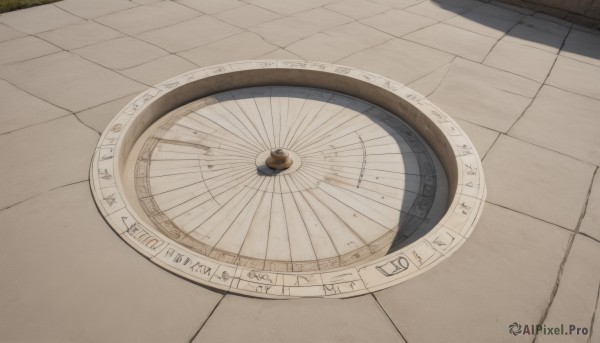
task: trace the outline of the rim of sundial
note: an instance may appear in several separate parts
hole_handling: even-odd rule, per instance
[[[480,217],[487,193],[481,161],[471,141],[455,121],[420,94],[397,82],[376,74],[340,65],[315,62],[271,60],[249,60],[228,63],[198,69],[182,74],[150,88],[128,103],[115,117],[101,136],[93,157],[90,169],[91,189],[100,212],[116,233],[132,247],[159,266],[194,282],[230,292],[266,298],[323,297],[350,297],[383,289],[400,283],[427,271],[452,254],[468,239]],[[146,129],[161,117],[172,110],[197,99],[220,92],[242,88],[271,85],[311,87],[348,94],[381,107],[401,118],[424,138],[442,163],[448,177],[449,191],[448,208],[441,220],[426,234],[404,247],[377,259],[351,266],[320,272],[265,272],[215,260],[190,250],[156,228],[136,212],[129,199],[123,180],[124,166],[133,145]]]

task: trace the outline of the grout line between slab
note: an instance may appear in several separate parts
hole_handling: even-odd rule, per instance
[[[557,274],[557,278],[547,307],[539,321],[538,324],[543,324],[546,320],[555,298],[558,291],[564,268],[573,245],[575,238],[579,232],[582,221],[586,214],[587,210],[587,206],[590,198],[595,177],[598,171],[598,167],[596,167],[592,176],[592,180],[589,187],[586,199],[583,205],[583,209],[582,210],[574,233],[570,236],[566,252],[561,263]],[[534,335],[533,343],[537,342],[538,338],[538,332]]]
[[[407,339],[406,339],[397,326],[386,311],[377,298],[374,293],[370,293],[373,298],[379,307],[383,312],[391,323],[398,333],[406,343],[408,343]]]
[[[87,180],[83,180],[74,182],[60,186],[49,189],[44,191],[40,193],[25,199],[1,209],[0,208],[0,212],[4,211],[33,199],[42,195],[49,192],[65,187],[85,182],[89,182],[88,178]]]
[[[199,328],[191,338],[188,343],[192,343],[199,334],[206,324],[210,319],[223,300],[228,294],[228,292],[226,292],[221,298],[212,310],[209,315]]]

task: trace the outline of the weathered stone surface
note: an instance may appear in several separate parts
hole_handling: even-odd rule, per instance
[[[445,78],[435,92],[431,95],[431,99],[439,106],[456,118],[460,118],[497,131],[506,132],[520,116],[528,105],[540,86],[537,82],[512,74],[472,62],[457,58],[453,63]]]
[[[17,85],[21,88],[51,103],[75,112],[80,111],[135,92],[143,90],[147,87],[71,53],[62,52],[0,68],[0,77],[5,79]]]
[[[343,58],[361,50],[368,48],[369,46],[356,41],[337,37],[333,37],[329,35],[321,33],[317,33],[317,34],[301,40],[285,48],[305,60],[327,62],[333,62]]]
[[[47,55],[61,51],[61,49],[41,39],[31,36],[26,36],[28,37],[18,38],[0,43],[0,65],[23,61],[46,55]]]
[[[126,9],[136,6],[136,3],[125,0],[111,0],[93,1],[71,0],[64,0],[56,3],[55,5],[77,16],[90,19]]]
[[[600,66],[592,65],[567,58],[561,57],[559,56],[553,69],[547,81],[548,84],[569,91],[595,98],[600,100],[600,83],[595,82],[600,79]]]
[[[561,154],[502,135],[491,149],[483,162],[488,190],[488,201],[514,210],[561,226],[568,229],[574,230],[577,224],[585,202],[594,170],[592,166]]]
[[[436,69],[450,62],[454,57],[453,55],[400,39],[393,39],[367,50],[361,51],[344,59],[339,61],[339,63],[384,75],[390,78],[406,84],[426,75]]]
[[[221,295],[199,287],[163,271],[132,250],[105,223],[93,202],[87,181],[62,187],[1,212],[2,232],[4,237],[0,243],[0,271],[3,276],[0,286],[0,317],[0,333],[3,341],[86,342],[94,341],[109,342],[144,342],[189,341],[220,299]],[[88,160],[89,153],[78,154]],[[71,145],[82,144],[81,140]]]
[[[236,26],[245,28],[265,22],[267,22],[281,17],[281,15],[271,11],[252,5],[246,5],[238,7],[225,11],[213,15],[217,18],[223,21]]]
[[[480,62],[485,58],[496,42],[496,39],[478,34],[452,26],[444,24],[437,24],[404,36],[405,39],[419,43],[475,61]]]
[[[567,57],[595,65],[600,66],[600,33],[596,32],[593,33],[580,30],[573,29],[568,36],[560,53],[561,56]]]
[[[600,127],[600,117],[597,112],[600,107],[600,101],[549,86],[544,86],[531,106],[509,132],[510,135],[524,140],[596,165],[600,164],[600,142],[598,134],[598,127]]]
[[[377,4],[369,1],[363,0],[345,0],[343,1],[335,2],[329,5],[325,6],[325,8],[347,16],[351,17],[355,19],[360,19],[373,16],[380,13],[390,9],[390,7],[382,5]]]
[[[548,303],[567,244],[569,233],[565,230],[522,214],[487,203],[485,207],[480,222],[467,243],[446,261],[433,270],[405,283],[376,293],[376,297],[408,342],[444,342],[448,341],[465,342],[531,342],[531,336],[513,336],[508,333],[508,326],[515,321],[537,323]]]
[[[121,73],[129,77],[147,85],[152,86],[169,79],[184,72],[198,68],[197,65],[179,56],[171,54],[128,69],[122,70]]]
[[[406,11],[393,9],[384,13],[362,20],[360,22],[397,37],[403,36],[407,34],[432,25],[438,22],[433,19]]]
[[[245,1],[252,4],[272,11],[278,13],[285,15],[289,15],[300,12],[306,11],[320,7],[324,6],[335,1],[329,0],[306,0],[302,1],[290,0],[249,0]]]
[[[600,173],[596,172],[595,178],[594,178],[590,195],[588,201],[587,208],[580,227],[580,232],[590,236],[600,241],[600,225],[597,224],[600,222]]]
[[[57,118],[69,114],[66,110],[59,108],[47,102],[35,97],[4,81],[0,80],[0,93],[4,97],[0,104],[0,134],[12,131],[32,125]]]
[[[123,37],[81,48],[72,52],[103,66],[113,69],[120,70],[137,66],[152,60],[168,55],[167,51],[137,39],[129,37]]]
[[[103,25],[97,23],[93,21],[87,21],[70,25],[69,25],[53,30],[38,34],[38,36],[64,49],[69,50],[75,49],[120,37],[122,34],[115,30]]]
[[[459,119],[455,119],[460,126],[467,134],[472,141],[480,157],[483,160],[489,150],[499,137],[500,133],[478,125]]]
[[[323,31],[326,34],[333,37],[348,40],[352,40],[365,46],[372,46],[377,45],[394,38],[394,37],[371,27],[357,22],[353,22],[346,24]]]
[[[424,1],[419,4],[412,6],[407,9],[408,11],[432,18],[441,21],[456,16],[469,10],[483,5],[481,2],[473,0],[436,0],[434,1]]]
[[[82,21],[82,19],[67,12],[51,4],[49,5],[39,6],[11,12],[5,13],[0,16],[0,22],[20,31],[31,34],[47,31],[78,22]],[[50,20],[47,18],[53,18]]]
[[[36,125],[10,133],[0,135],[0,154],[4,160],[3,164],[11,168],[2,171],[3,176],[0,182],[0,210],[8,207],[57,187],[88,179],[89,161],[98,139],[98,134],[82,124],[73,116],[69,116]]]
[[[227,295],[193,342],[342,342],[404,342],[404,340],[391,323],[372,296],[368,295],[344,300],[304,299],[281,301],[267,301],[231,295]],[[263,328],[265,323],[269,323],[267,329]]]
[[[10,27],[7,25],[0,23],[0,42],[1,42],[22,37],[26,36],[26,34]]]
[[[139,94],[133,94],[90,108],[75,114],[84,124],[100,133],[102,133],[108,124],[126,104]]]
[[[236,0],[179,0],[178,2],[184,5],[204,13],[208,14],[212,14],[217,13],[239,7],[243,6],[244,2]]]
[[[556,59],[556,55],[533,47],[523,45],[508,41],[501,40],[492,50],[483,63],[490,66],[532,79],[538,82],[543,83],[548,75]]]
[[[577,234],[564,267],[557,293],[553,301],[544,324],[549,327],[560,327],[561,323],[568,333],[569,325],[590,329],[592,317],[596,311],[596,305],[600,284],[600,267],[597,262],[600,258],[600,243]],[[569,335],[540,335],[539,343],[554,342],[566,343],[573,342],[590,342],[589,335],[577,334],[576,331]]]

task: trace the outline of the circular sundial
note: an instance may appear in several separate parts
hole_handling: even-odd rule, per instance
[[[145,92],[125,107],[115,118],[101,138],[91,167],[92,189],[102,214],[123,239],[158,265],[198,283],[238,293],[264,297],[346,297],[389,287],[432,267],[465,242],[477,220],[485,194],[481,164],[469,140],[452,119],[408,88],[377,75],[333,65],[278,61],[247,61],[200,69],[174,78]]]

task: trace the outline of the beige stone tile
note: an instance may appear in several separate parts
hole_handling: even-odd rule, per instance
[[[296,15],[279,19],[269,22],[250,27],[249,30],[258,34],[271,43],[281,47],[285,47],[294,42],[314,34],[318,32],[350,22],[352,18],[324,9],[320,8],[300,13]]]
[[[123,74],[135,80],[150,86],[155,85],[161,82],[169,79],[182,73],[198,68],[198,66],[176,55],[169,55],[122,71]]]
[[[537,27],[524,24],[518,24],[508,32],[504,39],[504,40],[544,50],[555,54],[559,51],[564,39],[564,35],[560,35]]]
[[[145,89],[145,86],[70,53],[63,52],[0,68],[0,77],[13,83],[25,90],[51,103],[75,112]]]
[[[323,33],[333,37],[348,40],[352,40],[358,43],[368,46],[372,46],[383,43],[385,41],[392,39],[394,37],[366,25],[356,22],[353,22],[346,24],[323,31]]]
[[[168,55],[167,51],[145,42],[131,37],[123,37],[81,48],[72,51],[77,54],[87,59],[111,69],[115,69],[119,70],[137,66],[152,60]]]
[[[31,36],[26,36],[28,37],[18,38],[0,43],[0,65],[5,64],[23,61],[46,55],[47,55],[61,51],[61,49],[39,38]]]
[[[447,75],[435,92],[430,96],[431,100],[455,118],[459,118],[501,132],[507,132],[529,104],[541,85],[534,81],[512,74],[462,59],[455,59]]]
[[[16,130],[21,128],[57,118],[69,114],[66,110],[59,108],[33,96],[0,79],[0,94],[2,94],[2,101],[0,101],[0,113],[3,113],[0,117],[0,134]]]
[[[0,24],[0,42],[1,42],[22,37],[28,35],[24,33],[14,29],[4,24]]]
[[[575,29],[570,32],[560,53],[561,56],[567,57],[591,64],[600,66],[600,33],[595,32],[593,33]]]
[[[177,0],[179,3],[207,14],[212,14],[224,11],[243,6],[245,3],[241,1],[235,0]]]
[[[550,21],[534,17],[535,16],[525,16],[521,21],[522,24],[526,26],[561,36],[563,37],[566,36],[569,31],[569,26],[566,26]]]
[[[266,42],[259,36],[250,32],[242,32],[242,33],[229,37],[207,45],[194,49],[180,53],[180,55],[196,64],[200,66],[205,66],[239,60],[255,58],[277,49],[277,47]]]
[[[500,133],[478,125],[459,119],[455,119],[460,126],[466,133],[473,143],[480,157],[483,158],[487,153],[497,139]]]
[[[77,16],[90,19],[137,6],[136,3],[126,0],[111,0],[93,1],[71,0],[63,0],[55,3],[55,5]]]
[[[86,21],[66,26],[53,30],[36,35],[66,50],[75,49],[123,36],[119,32],[106,26],[97,23],[93,21]]]
[[[263,342],[405,342],[370,295],[341,300],[319,299],[302,299],[283,301],[268,301],[231,295],[227,295],[193,342],[240,342],[244,341]]]
[[[175,24],[200,15],[201,14],[175,2],[171,1],[162,1],[156,3],[132,8],[97,18],[96,21],[111,27],[121,32],[132,35],[159,28]]]
[[[271,11],[252,5],[244,5],[233,9],[221,12],[215,15],[218,19],[236,26],[245,28],[265,22],[267,22],[281,17],[281,15]]]
[[[335,2],[329,5],[325,6],[325,8],[347,16],[351,17],[355,19],[361,19],[365,18],[370,17],[383,12],[391,8],[388,6],[380,5],[369,1],[363,0],[343,0],[345,1]]]
[[[487,4],[476,8],[459,16],[454,17],[447,20],[443,23],[470,31],[483,35],[495,38],[500,38],[510,30],[523,16],[523,14]]]
[[[428,96],[432,94],[439,86],[443,80],[446,76],[450,68],[451,63],[449,63],[418,79],[408,84],[408,87],[414,90],[423,95]]]
[[[559,56],[548,78],[547,83],[556,87],[598,99],[600,99],[600,83],[597,81],[600,80],[600,66],[591,65],[586,63]]]
[[[400,39],[393,39],[371,49],[365,50],[339,61],[340,64],[346,65],[366,70],[380,74],[405,84],[409,83],[432,72],[436,69],[450,62],[455,56],[417,44]]]
[[[246,2],[287,16],[292,14],[317,8],[329,4],[335,1],[329,0],[305,0],[301,1],[291,0],[248,0]]]
[[[490,150],[483,164],[485,172],[488,191],[488,201],[570,229],[575,229],[586,199],[594,168],[590,165],[552,151],[506,136],[502,135]]]
[[[111,120],[116,116],[118,112],[122,109],[138,94],[136,93],[125,97],[110,101],[106,103],[87,109],[76,114],[79,119],[86,125],[92,128],[98,132],[102,133]]]
[[[577,234],[562,273],[558,290],[550,308],[545,323],[548,327],[555,327],[564,324],[564,329],[568,332],[570,324],[590,329],[590,324],[594,315],[600,281],[600,266],[597,262],[600,258],[600,243]],[[558,343],[581,342],[588,342],[589,335],[576,335],[576,331],[569,335],[556,336],[548,335],[539,335],[539,343],[545,343],[554,342]]]
[[[0,330],[3,341],[86,342],[94,341],[111,342],[178,342],[189,341],[217,304],[221,295],[174,276],[151,263],[125,244],[102,219],[91,197],[88,182],[84,182],[51,191],[0,213],[0,218],[5,236],[0,245],[0,255],[4,261],[0,265],[3,281],[0,285],[2,298]]]
[[[0,210],[54,188],[67,184],[88,179],[89,163],[99,135],[83,125],[73,116],[68,116],[29,127],[10,133],[0,135],[0,156],[3,156],[3,164],[12,168],[3,170],[3,177],[0,181],[0,191],[3,195],[0,199]]]
[[[196,18],[167,27],[147,32],[138,36],[139,38],[163,48],[171,52],[177,52],[187,50],[219,40],[242,31],[241,29],[221,21],[210,16],[204,16]]]
[[[363,20],[360,22],[387,33],[399,37],[437,23],[436,20],[425,17],[402,10],[395,9]]]
[[[416,5],[407,8],[408,11],[441,21],[455,16],[482,5],[481,2],[473,0],[437,0],[433,1],[426,1]]]
[[[597,112],[600,107],[600,101],[551,87],[544,86],[530,107],[510,131],[509,135],[565,154],[595,165],[600,164],[600,142],[598,131],[600,124],[600,117]]]
[[[371,1],[371,2],[391,7],[399,9],[403,9],[417,4],[425,1],[427,0],[368,0]]]
[[[54,29],[81,21],[83,20],[53,5],[44,5],[11,12],[5,13],[0,16],[0,22],[9,26],[15,29],[26,33],[33,34]]]
[[[548,75],[556,59],[556,55],[549,52],[528,46],[522,45],[509,41],[501,40],[492,50],[483,63],[492,67],[508,71],[515,74],[520,75],[539,82],[543,83]]]
[[[561,261],[565,253],[568,237],[568,232],[555,226],[509,210],[486,203],[480,221],[468,241],[448,259],[433,269],[405,283],[376,293],[376,297],[408,342],[531,342],[531,336],[513,336],[508,333],[508,325],[516,320],[525,323],[537,323],[548,303]]]
[[[596,172],[595,178],[594,178],[591,192],[589,197],[586,211],[585,215],[582,220],[580,228],[580,232],[581,232],[594,238],[597,240],[600,240],[600,225],[597,224],[600,223],[600,173]]]
[[[302,60],[300,57],[287,50],[283,49],[278,49],[258,57],[258,59],[266,59],[285,60]]]
[[[333,62],[361,50],[368,48],[369,46],[355,41],[337,37],[333,37],[329,35],[321,33],[317,33],[317,34],[301,40],[285,48],[305,60],[327,62]]]
[[[444,24],[437,24],[404,36],[405,39],[429,46],[441,50],[475,61],[480,62],[485,58],[496,42],[496,39],[478,34],[452,26]]]

